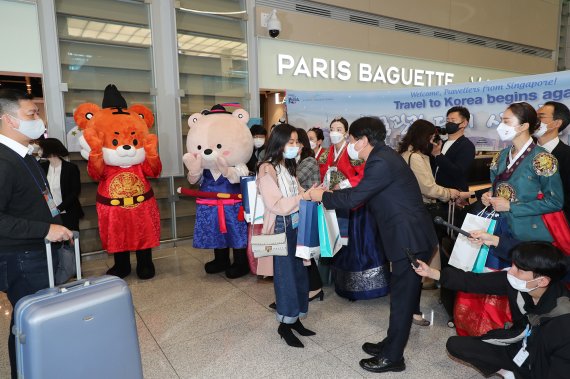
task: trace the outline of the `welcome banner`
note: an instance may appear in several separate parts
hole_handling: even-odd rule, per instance
[[[449,85],[443,87],[411,88],[392,90],[337,92],[288,91],[285,100],[289,123],[297,127],[308,129],[315,126],[321,127],[328,137],[328,125],[337,116],[344,116],[350,123],[361,116],[375,116],[380,118],[388,128],[386,142],[395,148],[401,137],[416,119],[425,119],[439,126],[445,126],[447,110],[454,106],[463,106],[469,108],[471,119],[465,135],[472,140],[478,150],[499,150],[507,145],[499,140],[496,130],[503,112],[510,103],[525,101],[537,108],[549,100],[570,104],[570,71],[552,73],[481,82]],[[568,134],[565,130],[563,141],[568,142]]]

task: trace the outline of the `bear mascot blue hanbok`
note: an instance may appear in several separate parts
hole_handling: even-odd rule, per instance
[[[214,274],[225,271],[226,276],[231,279],[240,277],[249,273],[249,266],[246,252],[247,242],[247,225],[244,221],[240,187],[240,177],[248,175],[247,163],[253,151],[253,139],[248,127],[249,114],[244,109],[237,109],[233,113],[226,110],[223,105],[214,105],[212,109],[190,115],[188,122],[190,128],[187,137],[187,152],[183,157],[184,163],[189,172],[187,177],[190,184],[199,183],[199,191],[181,189],[182,194],[196,196],[196,218],[193,243],[194,248],[214,250],[214,260],[205,264],[205,272]],[[233,249],[234,262],[230,264],[230,248]]]

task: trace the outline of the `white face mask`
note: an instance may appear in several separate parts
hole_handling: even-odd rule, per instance
[[[526,281],[518,278],[511,274],[507,274],[507,277],[508,281],[512,287],[516,290],[520,292],[525,292],[527,293],[532,291],[538,288],[538,286],[537,286],[533,288],[527,288],[527,283],[540,279],[541,277],[533,279],[533,280]]]
[[[39,118],[32,120],[22,120],[12,116],[11,117],[19,121],[19,128],[17,129],[19,132],[32,140],[39,138],[46,130],[43,120]]]
[[[357,143],[349,143],[347,147],[347,152],[351,160],[358,160],[360,159],[358,154],[360,153],[355,148],[355,144]]]
[[[310,141],[310,145],[311,149],[314,149],[312,150],[316,149],[317,146],[316,142],[312,141]]]
[[[331,142],[334,144],[340,143],[344,138],[344,134],[339,132],[333,131],[329,134]]]
[[[265,142],[265,138],[254,138],[253,140],[254,146],[255,148],[259,148],[263,146]]]
[[[298,154],[300,148],[295,146],[296,147],[290,146],[286,146],[284,151],[283,156],[286,159],[294,159]]]
[[[497,128],[497,132],[502,142],[503,141],[512,141],[517,135],[518,134],[515,128],[506,124],[501,122]]]
[[[543,136],[548,130],[547,124],[541,122],[540,126],[533,134],[534,137],[539,138]]]

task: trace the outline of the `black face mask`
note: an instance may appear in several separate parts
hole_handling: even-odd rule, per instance
[[[456,133],[459,129],[459,124],[451,122],[447,122],[445,125],[445,127],[447,134],[452,134]]]

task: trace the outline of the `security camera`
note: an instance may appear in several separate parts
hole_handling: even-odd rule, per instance
[[[280,34],[281,28],[281,23],[276,14],[277,11],[274,9],[271,14],[267,22],[267,26],[268,32],[270,37],[275,38]]]

